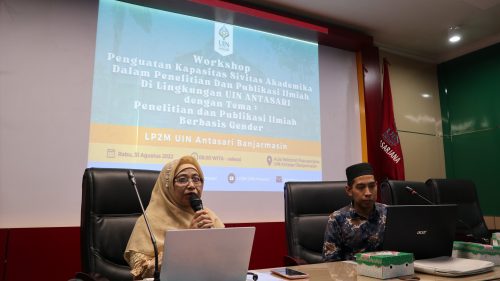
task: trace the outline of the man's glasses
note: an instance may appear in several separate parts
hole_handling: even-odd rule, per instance
[[[180,176],[182,177],[175,178],[174,181],[176,183],[180,186],[186,186],[191,182],[195,185],[200,185],[203,183],[203,179],[198,176],[194,176],[191,178],[186,177],[184,176]]]

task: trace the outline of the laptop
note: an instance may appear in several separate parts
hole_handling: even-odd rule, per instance
[[[450,257],[452,253],[455,234],[455,227],[457,215],[457,205],[452,204],[448,205],[395,205],[387,206],[387,210],[385,231],[382,249],[387,250],[413,253],[415,259],[424,259],[445,256]]]
[[[159,278],[163,281],[191,281],[195,280],[218,281],[245,281],[246,279],[255,231],[255,227],[238,227],[232,228],[193,229],[173,230],[168,230],[165,239],[162,265]]]
[[[493,270],[494,263],[487,261],[458,258],[451,257],[453,248],[453,243],[455,235],[455,226],[457,219],[457,205],[452,204],[448,205],[399,205],[387,206],[386,224],[383,245],[383,250],[388,250],[413,253],[415,258],[414,265],[415,271],[436,275],[456,277],[461,276],[483,273]]]

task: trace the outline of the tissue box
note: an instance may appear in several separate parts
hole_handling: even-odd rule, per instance
[[[496,246],[500,246],[500,232],[496,232],[492,234],[491,241],[491,245]]]
[[[474,259],[490,261],[496,265],[500,265],[500,246],[496,246],[485,244],[474,243],[470,242],[454,241],[453,248],[453,255],[454,257]]]
[[[381,279],[385,279],[414,274],[413,258],[413,254],[393,251],[381,251],[379,252],[359,253],[355,255],[357,266],[357,274]]]

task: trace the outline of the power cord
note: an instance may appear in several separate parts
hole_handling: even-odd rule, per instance
[[[258,279],[258,275],[255,273],[251,272],[247,272],[247,275],[251,275],[252,276],[252,280],[254,281],[257,281]]]

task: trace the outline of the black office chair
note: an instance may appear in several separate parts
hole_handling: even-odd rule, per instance
[[[432,204],[424,200],[427,199],[434,204],[436,203],[436,195],[433,189],[422,182],[410,181],[386,180],[380,184],[380,199],[381,203],[389,205],[427,205]],[[404,187],[409,187],[419,194],[426,199],[422,198],[416,194],[413,194]]]
[[[284,187],[285,211],[285,222],[288,247],[288,255],[285,259],[285,265],[292,265],[308,263],[317,263],[322,262],[322,252],[325,230],[329,215],[334,211],[349,204],[351,200],[345,191],[346,181],[321,181],[319,182],[286,182]]]
[[[491,234],[486,225],[480,206],[475,185],[471,180],[453,179],[428,179],[425,184],[434,189],[438,199],[437,200],[438,204],[458,204],[456,230],[456,239],[459,240],[470,241],[484,243],[489,243],[489,239],[491,238]]]
[[[82,269],[84,273],[95,276],[97,274],[112,281],[132,280],[129,267],[123,257],[124,252],[137,218],[142,214],[136,193],[128,177],[128,169],[87,168],[83,176],[82,193],[80,242],[81,250],[81,259]],[[148,205],[154,185],[160,171],[133,170],[137,181],[137,185],[144,207]]]

